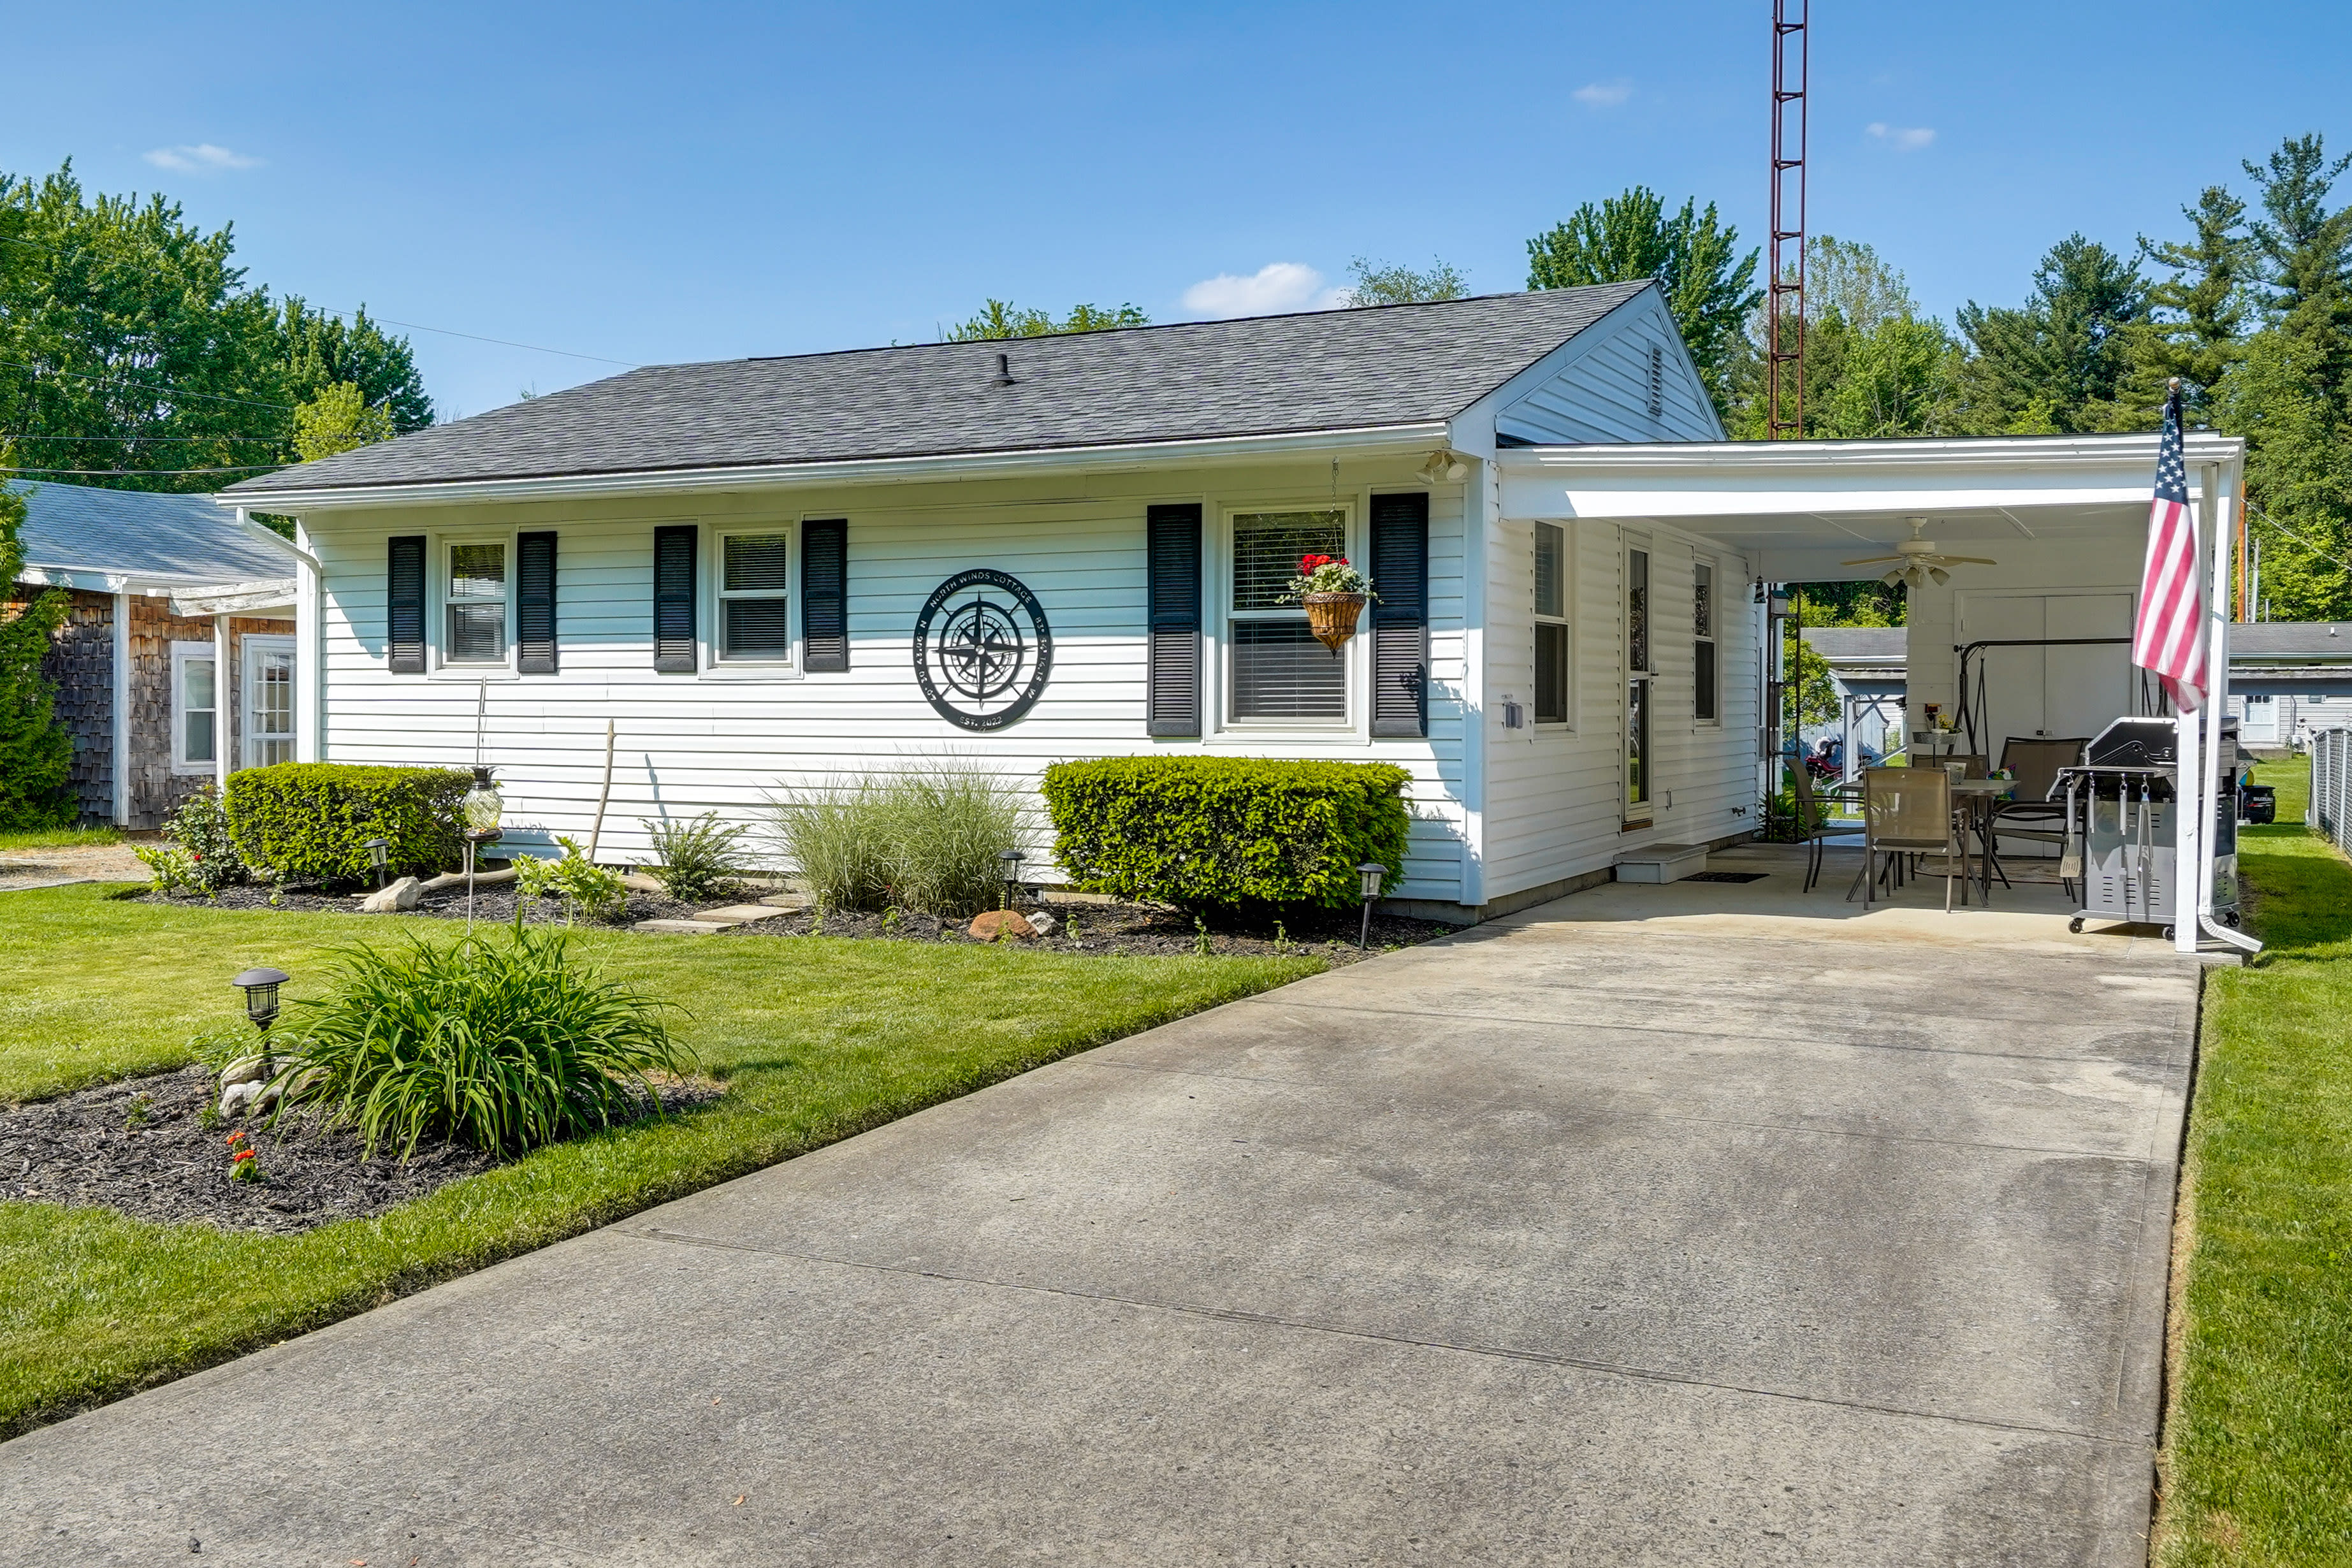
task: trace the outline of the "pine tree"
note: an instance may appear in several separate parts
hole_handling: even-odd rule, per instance
[[[2032,293],[2023,308],[1988,308],[1971,301],[1958,312],[1958,326],[1970,349],[1958,377],[1959,428],[1975,434],[2022,434],[2099,430],[2114,427],[2122,416],[2116,402],[2128,367],[2126,346],[2129,331],[2147,318],[2148,291],[2135,264],[2077,233],[2051,248],[2035,272]]]
[[[2141,258],[2169,274],[2148,286],[2149,318],[2126,329],[2125,349],[2131,367],[2116,397],[2135,428],[2158,426],[2170,381],[2180,380],[2186,411],[2192,423],[2210,423],[2216,394],[2229,370],[2242,359],[2256,248],[2244,226],[2245,205],[2221,186],[2207,186],[2196,205],[2181,209],[2194,234],[2187,243],[2138,241]]]

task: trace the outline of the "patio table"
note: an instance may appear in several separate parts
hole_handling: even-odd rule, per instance
[[[1980,886],[1989,908],[1994,847],[1991,828],[1998,804],[2013,796],[2017,784],[2015,780],[1984,779],[1962,779],[1950,784],[1956,812],[1965,810],[1969,816],[1969,826],[1979,841]]]

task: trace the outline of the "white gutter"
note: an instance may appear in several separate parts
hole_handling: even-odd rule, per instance
[[[1427,448],[1448,443],[1449,422],[1439,420],[1404,425],[1241,437],[1068,447],[1040,451],[982,452],[829,462],[758,464],[739,466],[226,493],[214,498],[223,506],[286,512],[513,500],[577,499],[740,489],[800,488],[981,476],[1008,477],[1126,464],[1137,466],[1210,460],[1263,460],[1339,449]]]
[[[1810,467],[2003,466],[2041,463],[2053,458],[2117,461],[2153,460],[2159,438],[2156,432],[2115,435],[2046,437],[1891,437],[1843,440],[1625,443],[1501,448],[1496,459],[1507,469],[1688,468],[1695,463],[1769,469]],[[2204,430],[2184,436],[2184,454],[2192,460],[2223,462],[2242,457],[2243,439]]]

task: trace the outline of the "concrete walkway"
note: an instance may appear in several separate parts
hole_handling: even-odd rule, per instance
[[[2144,1561],[2174,1168],[2194,1032],[2195,973],[2153,941],[2067,939],[2054,916],[1934,917],[1933,941],[1901,935],[1922,908],[1848,919],[1767,856],[1776,887],[1612,888],[1164,1027],[0,1447],[0,1561],[53,1564],[191,1560],[280,1564],[997,1563],[2138,1564]]]

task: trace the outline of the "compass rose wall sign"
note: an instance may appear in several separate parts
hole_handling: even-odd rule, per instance
[[[961,572],[941,584],[926,601],[916,625],[913,646],[916,678],[927,700],[943,718],[965,729],[985,731],[1003,728],[1021,719],[1037,700],[1049,679],[1052,658],[1051,632],[1040,604],[1024,584],[1009,574],[984,568]]]

